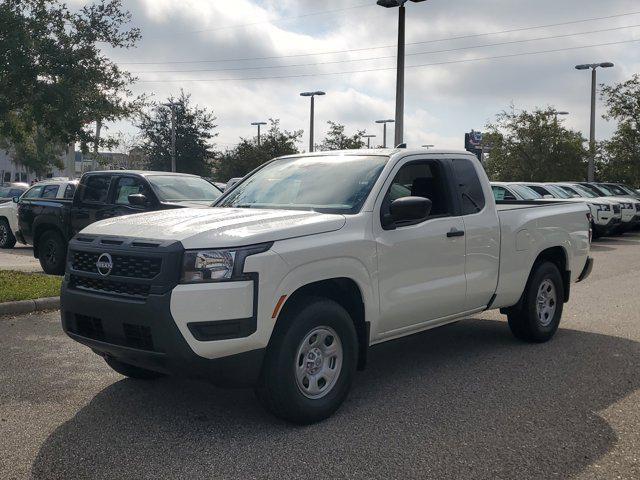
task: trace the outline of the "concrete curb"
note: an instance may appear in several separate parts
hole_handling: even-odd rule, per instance
[[[12,301],[10,302],[0,303],[0,316],[7,315],[25,314],[40,311],[59,309],[60,303],[60,297],[46,297],[32,300]]]

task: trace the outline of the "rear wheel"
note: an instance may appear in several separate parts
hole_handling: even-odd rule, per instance
[[[136,379],[150,380],[165,376],[163,374],[122,362],[111,357],[108,356],[104,358],[107,364],[116,372],[124,376]]]
[[[16,242],[16,239],[11,229],[7,220],[3,218],[0,221],[0,248],[4,249],[8,249],[13,248]]]
[[[507,314],[509,326],[515,337],[528,342],[545,342],[551,339],[557,330],[562,316],[564,297],[564,289],[560,273],[556,265],[550,262],[542,262],[535,267],[525,288],[524,296],[519,306],[511,308]]]
[[[268,349],[256,394],[265,407],[275,415],[290,422],[301,424],[310,424],[327,418],[338,409],[348,394],[356,370],[358,347],[356,333],[352,319],[344,308],[334,301],[318,298],[306,298],[280,315],[278,328]]]
[[[40,237],[38,243],[38,253],[39,261],[44,272],[53,275],[63,275],[65,270],[65,266],[67,250],[67,245],[61,234],[53,230],[50,230],[43,233]]]

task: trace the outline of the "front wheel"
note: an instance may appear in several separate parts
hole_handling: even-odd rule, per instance
[[[316,298],[307,298],[284,311],[278,320],[279,324],[267,352],[256,394],[265,407],[278,417],[297,424],[310,424],[327,418],[338,409],[348,394],[356,370],[358,350],[357,337],[352,319],[344,308],[332,300]]]
[[[11,229],[7,220],[3,218],[0,221],[0,248],[4,249],[8,249],[13,248],[16,242],[16,239]]]
[[[38,242],[38,255],[40,264],[44,272],[51,275],[63,275],[65,271],[65,267],[67,250],[67,245],[61,234],[53,230],[49,230],[42,234]]]
[[[551,339],[557,330],[562,316],[564,297],[564,289],[560,272],[555,264],[548,262],[542,262],[535,267],[525,288],[523,299],[518,307],[512,307],[507,314],[509,326],[515,337],[528,342],[545,342]]]

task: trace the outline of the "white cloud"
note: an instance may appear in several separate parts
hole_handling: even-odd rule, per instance
[[[212,79],[308,75],[296,78],[266,80],[140,83],[134,87],[136,92],[154,92],[159,100],[184,88],[196,103],[211,108],[218,118],[221,145],[235,144],[239,137],[255,134],[249,122],[280,117],[284,128],[306,130],[301,147],[307,145],[308,100],[298,96],[302,90],[321,89],[328,93],[316,102],[316,139],[325,133],[327,119],[346,124],[348,133],[362,128],[380,136],[381,127],[372,121],[394,116],[395,82],[395,49],[389,48],[336,54],[214,63],[142,65],[126,65],[131,71],[212,69],[278,66],[272,69],[138,74],[142,80]],[[108,52],[118,61],[178,61],[245,58],[290,55],[312,52],[337,51],[395,44],[397,10],[368,6],[324,15],[302,16],[310,12],[345,8],[363,2],[274,0],[221,2],[202,0],[132,0],[126,3],[133,13],[133,23],[141,27],[144,38],[138,48],[124,52]],[[636,43],[501,59],[406,69],[405,139],[411,146],[429,143],[448,148],[463,148],[463,132],[482,126],[512,101],[520,108],[553,105],[571,112],[565,123],[586,133],[588,129],[589,77],[572,69],[576,63],[607,60],[615,61],[617,67],[600,73],[600,80],[609,83],[626,79],[640,68]],[[407,6],[407,43],[619,14],[637,10],[636,0],[591,0],[541,1],[486,0],[479,9],[478,2],[436,0]],[[640,38],[640,27],[616,31],[485,48],[407,56],[407,65],[422,64],[560,48]],[[407,54],[640,24],[640,14],[563,26],[407,46]],[[389,56],[385,59],[285,68],[281,66]],[[598,119],[598,138],[610,135],[614,125]],[[319,74],[378,68],[390,70],[334,75]],[[112,130],[133,128],[120,121]],[[230,25],[246,25],[242,27],[223,28]]]

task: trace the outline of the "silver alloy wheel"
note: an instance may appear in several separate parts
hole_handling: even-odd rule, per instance
[[[298,348],[294,366],[297,386],[301,393],[309,399],[318,399],[327,395],[335,385],[340,375],[343,362],[343,350],[341,341],[337,333],[331,327],[322,326],[313,328],[303,339]]]
[[[536,300],[536,314],[541,325],[545,327],[549,325],[552,321],[556,310],[557,302],[557,296],[554,284],[551,280],[547,278],[540,283]]]

